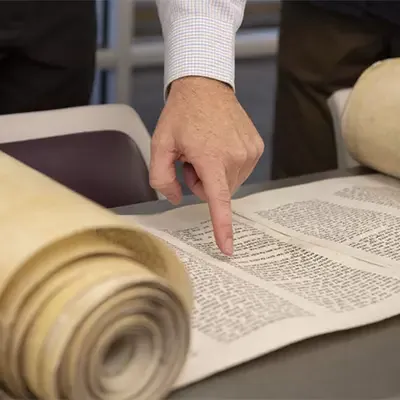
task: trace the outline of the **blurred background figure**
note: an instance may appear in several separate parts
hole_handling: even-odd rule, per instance
[[[296,1],[282,0],[281,7],[279,50],[277,62],[278,74],[275,120],[271,150],[272,160],[272,178],[276,179],[329,170],[337,168],[336,148],[332,118],[327,105],[327,99],[337,90],[353,86],[363,71],[375,62],[387,58],[400,56],[400,1],[356,1],[320,0]]]
[[[248,0],[242,25],[238,32],[236,60],[236,90],[238,98],[264,139],[267,149],[247,182],[261,181],[269,178],[271,171],[273,179],[336,168],[336,150],[331,117],[325,101],[335,90],[353,85],[364,69],[377,60],[399,55],[400,1],[278,0]],[[149,132],[153,132],[164,103],[163,94],[163,55],[161,29],[154,0],[48,0],[8,0],[0,2],[0,114],[86,105],[90,102],[95,71],[100,78],[95,103],[123,102],[132,105],[143,119]],[[98,21],[107,38],[100,47],[96,41],[96,5],[106,13]],[[275,91],[275,65],[278,70],[277,86]]]
[[[96,0],[51,0],[2,0],[0,4],[0,114],[6,114],[86,105],[90,102],[95,68],[96,38]]]

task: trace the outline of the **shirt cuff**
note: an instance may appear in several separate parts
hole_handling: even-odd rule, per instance
[[[211,18],[195,16],[174,21],[164,33],[165,55],[164,92],[166,97],[169,86],[174,80],[187,76],[200,76],[215,79],[223,82],[229,85],[235,90],[235,42],[236,32],[232,24]]]

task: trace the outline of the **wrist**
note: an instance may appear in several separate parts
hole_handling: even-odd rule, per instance
[[[228,84],[222,81],[217,80],[212,78],[197,76],[187,76],[175,80],[171,83],[170,90],[170,94],[177,91],[181,92],[182,91],[201,92],[205,91],[211,93],[219,92],[218,93],[234,94],[234,89]]]

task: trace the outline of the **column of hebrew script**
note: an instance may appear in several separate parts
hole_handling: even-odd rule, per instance
[[[317,182],[295,187],[253,195],[235,202],[235,211],[255,220],[273,229],[309,242],[343,252],[355,257],[387,267],[398,267],[400,263],[400,246],[398,245],[400,237],[400,182],[393,179],[378,175],[343,178]]]
[[[182,386],[294,342],[315,335],[356,326],[386,318],[400,310],[400,274],[364,263],[277,233],[263,226],[238,216],[234,217],[235,250],[233,257],[225,257],[216,247],[211,224],[206,207],[202,205],[189,207],[155,216],[134,217],[135,221],[144,226],[172,247],[186,266],[192,281],[195,298],[192,326],[193,330],[193,342],[192,353],[176,386]],[[214,359],[210,363],[210,353]]]

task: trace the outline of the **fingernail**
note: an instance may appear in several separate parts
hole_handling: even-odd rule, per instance
[[[225,242],[224,248],[226,255],[227,255],[231,256],[233,253],[233,240],[232,238],[228,238]]]

